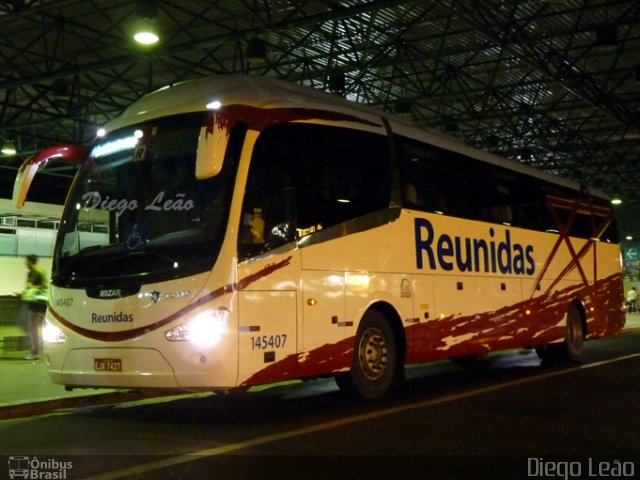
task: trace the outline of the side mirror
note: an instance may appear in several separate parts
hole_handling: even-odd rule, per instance
[[[13,203],[16,208],[23,208],[27,195],[36,174],[41,166],[45,165],[49,160],[53,160],[81,164],[86,157],[89,151],[89,147],[84,145],[59,145],[42,150],[25,160],[21,166],[15,178],[12,199]]]
[[[195,173],[197,180],[203,180],[215,176],[221,171],[230,135],[230,123],[222,114],[214,114],[210,120],[211,124],[203,126],[200,131],[196,156]]]

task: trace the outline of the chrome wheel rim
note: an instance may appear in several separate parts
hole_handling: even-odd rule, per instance
[[[360,366],[365,377],[370,380],[376,380],[383,376],[386,368],[388,357],[388,351],[386,341],[384,336],[380,330],[376,328],[370,328],[363,333],[358,350]]]

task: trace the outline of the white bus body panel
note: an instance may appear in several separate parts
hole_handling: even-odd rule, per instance
[[[405,209],[390,222],[355,233],[339,235],[340,224],[245,261],[237,263],[237,238],[246,179],[253,147],[259,133],[249,128],[244,144],[223,248],[212,271],[192,277],[143,286],[140,295],[108,300],[91,299],[82,291],[54,287],[48,318],[68,335],[66,344],[45,344],[50,372],[53,381],[72,386],[163,387],[172,388],[230,388],[345,371],[351,364],[354,340],[360,322],[367,309],[383,305],[396,316],[407,343],[406,361],[413,362],[519,346],[532,346],[563,340],[563,319],[572,300],[584,305],[590,336],[599,336],[619,331],[620,305],[605,301],[609,287],[621,288],[619,246],[571,238],[571,249],[558,235]],[[165,115],[204,110],[204,104],[217,99],[224,105],[246,105],[273,110],[291,108],[343,113],[348,117],[362,119],[362,123],[343,121],[341,125],[383,134],[381,115],[367,108],[303,88],[264,78],[233,77],[185,83],[148,95],[107,126],[107,130]],[[229,312],[227,327],[214,346],[166,339],[166,332],[190,319],[222,308]],[[445,136],[398,122],[383,114],[395,132],[465,153],[490,163],[513,167],[510,162],[461,146]],[[469,246],[476,240],[494,246],[497,257],[485,261],[486,253],[469,263]],[[103,358],[121,360],[122,372],[95,371],[95,360]],[[513,169],[575,189],[577,185],[519,166]],[[117,315],[133,315],[133,322],[92,322],[92,315]],[[167,294],[189,290],[190,294],[153,302],[154,291]],[[500,257],[509,267],[504,273],[495,268]],[[315,240],[332,230],[337,233],[325,241]],[[585,245],[585,252],[580,259],[574,256]],[[427,238],[426,224],[432,229],[432,238]],[[140,335],[129,336],[126,331],[133,330]]]
[[[339,372],[349,368],[357,328],[364,313],[373,305],[384,303],[396,311],[407,338],[407,361],[420,361],[563,339],[563,320],[569,303],[575,299],[584,302],[592,336],[601,336],[621,326],[606,323],[609,314],[598,310],[597,297],[606,293],[611,278],[616,276],[616,246],[596,242],[579,263],[594,288],[590,295],[585,295],[579,267],[568,268],[573,262],[569,249],[561,244],[543,276],[539,277],[557,236],[500,225],[452,218],[404,209],[397,220],[365,231],[310,245],[291,243],[237,266],[237,282],[230,286],[204,274],[187,280],[195,293],[202,284],[199,294],[154,306],[152,300],[141,301],[137,296],[117,302],[103,301],[106,311],[130,311],[149,325],[182,310],[188,312],[162,327],[127,341],[127,350],[118,344],[69,336],[68,344],[46,346],[53,380],[66,385],[199,388],[229,388]],[[416,247],[416,219],[427,220],[437,236],[445,233],[453,239],[483,239],[497,246],[508,237],[513,255],[514,245],[531,246],[530,260],[522,260],[530,271],[504,274],[486,271],[484,263],[477,270],[445,272],[438,263],[431,269],[427,252]],[[166,330],[199,313],[222,307],[233,313],[224,339],[210,348],[197,348],[187,342],[170,342],[164,337]],[[52,321],[62,318],[84,319],[83,327],[99,329],[91,325],[89,312],[98,311],[92,298],[73,299],[75,307],[63,305],[71,292],[55,289]],[[122,358],[123,373],[92,373],[94,358]],[[222,292],[196,309],[188,306],[216,291]],[[100,327],[100,332],[119,332],[121,326],[109,324]],[[142,293],[168,289],[166,285],[148,285]],[[571,239],[574,250],[584,245],[585,240]],[[175,291],[186,288],[180,281],[168,290]],[[612,313],[621,306],[605,305]],[[457,262],[451,254],[442,261]],[[597,279],[592,266],[598,264]]]
[[[45,352],[51,381],[71,386],[112,386],[145,388],[160,387],[187,388],[210,387],[213,383],[222,387],[235,386],[237,378],[237,314],[230,314],[223,333],[214,342],[199,338],[192,341],[170,341],[165,337],[166,332],[201,315],[207,315],[219,309],[236,313],[237,294],[223,282],[211,281],[217,276],[206,273],[187,278],[146,285],[137,294],[118,299],[99,299],[87,297],[85,290],[52,287],[52,301],[47,314],[48,320],[60,328],[67,336],[66,343],[45,343]],[[95,371],[95,359],[114,359],[120,362],[121,371]],[[121,321],[123,316],[131,320]]]

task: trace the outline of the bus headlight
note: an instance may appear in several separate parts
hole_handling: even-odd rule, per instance
[[[62,330],[45,319],[42,330],[42,337],[44,342],[51,343],[64,343],[68,337],[62,332]]]
[[[165,337],[170,341],[188,341],[200,346],[211,346],[216,344],[223,335],[227,332],[231,314],[226,308],[221,308],[205,312],[199,314],[191,320],[170,330],[165,333]]]

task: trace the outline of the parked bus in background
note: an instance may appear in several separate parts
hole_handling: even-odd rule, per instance
[[[291,379],[334,376],[341,389],[367,399],[381,396],[402,378],[406,364],[455,357],[468,357],[511,348],[531,347],[544,359],[579,358],[584,340],[616,334],[625,324],[620,252],[613,214],[605,194],[466,146],[448,137],[332,95],[273,79],[233,76],[178,83],[145,96],[108,124],[92,147],[72,146],[52,147],[25,161],[17,177],[13,201],[23,204],[34,173],[50,157],[81,163],[65,204],[54,253],[50,303],[44,333],[46,360],[52,381],[69,387],[115,387],[226,390]]]

